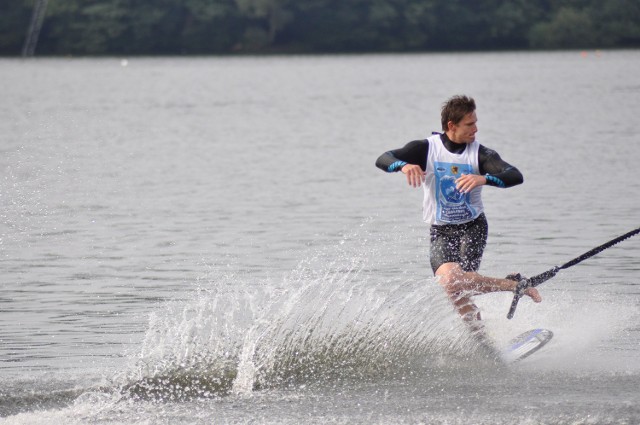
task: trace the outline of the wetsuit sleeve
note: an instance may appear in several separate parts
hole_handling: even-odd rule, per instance
[[[402,148],[389,151],[382,154],[376,161],[376,166],[386,172],[396,172],[401,170],[404,165],[409,164],[419,165],[424,170],[426,170],[426,164],[428,149],[428,140],[417,140],[408,143]]]
[[[523,176],[517,168],[509,164],[503,160],[498,153],[481,145],[479,151],[479,162],[480,174],[485,176],[487,180],[487,185],[505,188],[511,187],[523,183]]]

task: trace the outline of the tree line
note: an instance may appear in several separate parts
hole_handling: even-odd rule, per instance
[[[640,0],[278,0],[49,0],[37,44],[36,55],[147,55],[265,53],[409,52],[415,51],[490,50],[640,47]],[[0,55],[20,55],[37,0],[1,0],[0,5]]]

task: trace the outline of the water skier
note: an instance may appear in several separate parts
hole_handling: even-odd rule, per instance
[[[381,155],[376,162],[377,167],[387,172],[401,172],[405,174],[409,185],[413,187],[424,187],[423,219],[430,225],[430,261],[433,272],[458,312],[474,331],[480,331],[480,311],[470,298],[474,295],[499,291],[514,292],[520,276],[516,273],[503,279],[483,276],[478,271],[488,235],[488,227],[481,198],[481,190],[484,185],[506,188],[521,184],[524,178],[519,170],[501,159],[498,153],[480,144],[475,138],[477,127],[476,105],[474,99],[466,96],[453,96],[442,106],[441,114],[442,134],[436,133],[425,140],[411,141],[402,148],[389,151]],[[541,302],[541,296],[535,288],[530,288],[524,293],[536,302]]]

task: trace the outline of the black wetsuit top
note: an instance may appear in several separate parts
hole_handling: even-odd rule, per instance
[[[523,183],[523,177],[519,170],[501,159],[498,153],[480,144],[478,155],[479,168],[480,174],[487,178],[487,185],[506,188]],[[426,172],[426,166],[429,144],[427,140],[415,140],[407,144],[402,148],[393,150],[386,152],[379,157],[376,162],[377,167],[387,172],[395,172],[400,171],[403,166],[407,164],[413,164],[418,165]],[[453,153],[459,154],[466,148],[467,144],[459,144],[451,141],[446,134],[441,134],[440,137],[446,149]]]

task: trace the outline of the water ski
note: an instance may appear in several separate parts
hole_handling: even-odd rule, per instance
[[[524,359],[537,351],[550,341],[553,336],[553,332],[545,329],[533,329],[519,335],[510,341],[506,348],[503,351],[503,357],[507,363],[512,363]]]

